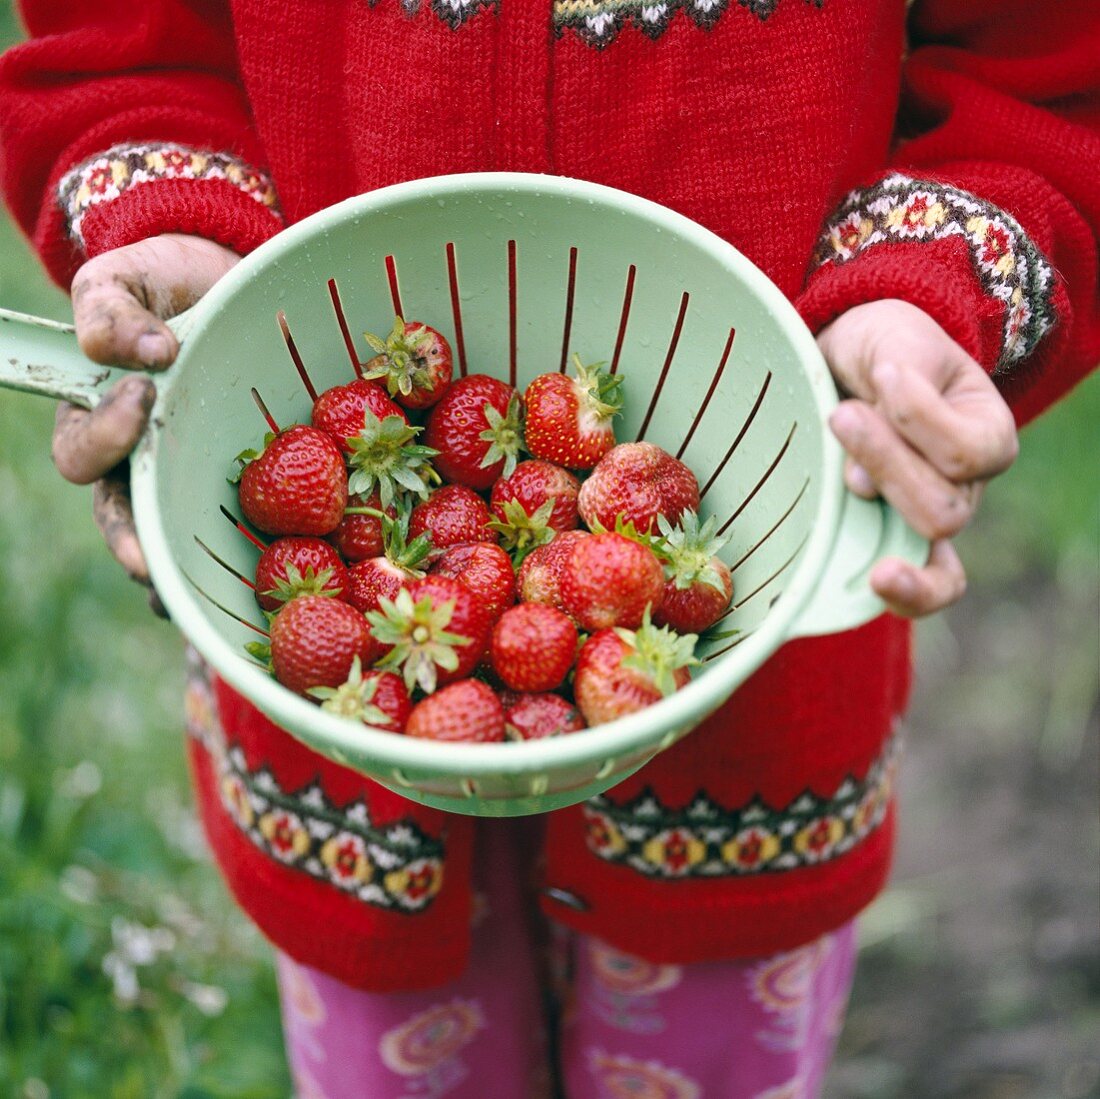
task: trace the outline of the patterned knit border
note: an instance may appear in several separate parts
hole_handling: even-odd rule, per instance
[[[967,242],[974,270],[985,292],[1004,305],[1003,345],[998,372],[1026,357],[1056,322],[1052,301],[1054,274],[1050,264],[1012,215],[969,193],[946,185],[895,173],[870,189],[851,191],[824,231],[815,255],[815,265],[847,262],[875,245],[911,241],[931,241],[959,235]]]
[[[143,184],[169,180],[225,180],[280,218],[275,191],[270,179],[241,160],[226,153],[208,152],[177,145],[145,145],[130,144],[117,146],[94,157],[69,171],[59,183],[58,199],[66,220],[69,237],[83,248],[82,220],[90,208],[118,198],[127,191]]]
[[[629,803],[616,804],[601,795],[585,803],[587,847],[600,858],[625,865],[649,877],[673,879],[737,876],[791,870],[828,861],[854,848],[882,823],[892,794],[900,746],[896,733],[861,781],[849,776],[831,797],[821,798],[807,791],[786,806],[775,810],[758,799],[738,808],[724,807],[701,791],[686,808],[673,810],[662,804],[648,788]]]
[[[430,0],[430,7],[434,14],[453,30],[457,30],[472,16],[484,10],[499,10],[499,0]],[[401,7],[409,17],[415,16],[424,5],[422,0],[400,0]],[[375,6],[380,0],[370,0],[371,7]]]
[[[337,809],[316,781],[296,791],[284,791],[268,768],[249,769],[240,748],[227,745],[218,720],[213,694],[204,665],[196,658],[190,662],[186,694],[187,732],[206,749],[213,765],[222,805],[240,831],[265,855],[339,889],[365,903],[405,913],[421,912],[433,901],[443,882],[445,848],[441,842],[426,835],[410,818],[378,827],[372,824],[367,806],[362,800]]]
[[[649,37],[656,39],[666,31],[678,10],[682,10],[700,29],[709,30],[730,5],[731,0],[553,0],[553,22],[556,34],[560,36],[569,27],[588,45],[601,49],[612,42],[626,24],[631,23]],[[775,10],[780,0],[736,0],[740,5],[762,21],[767,19]],[[820,9],[825,0],[804,0]]]

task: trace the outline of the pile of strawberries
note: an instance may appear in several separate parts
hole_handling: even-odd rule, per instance
[[[314,401],[310,423],[271,431],[261,452],[247,451],[237,457],[240,507],[251,526],[272,537],[255,568],[255,593],[270,622],[269,642],[248,646],[283,685],[337,713],[394,732],[455,742],[531,739],[574,732],[644,708],[687,683],[697,636],[724,615],[733,593],[729,570],[716,556],[715,521],[699,522],[699,485],[689,467],[649,442],[616,444],[611,421],[621,407],[621,379],[575,358],[575,376],[552,372],[535,378],[523,393],[486,374],[452,380],[452,351],[438,330],[399,318],[388,338],[366,337],[375,354],[355,380],[322,392]]]

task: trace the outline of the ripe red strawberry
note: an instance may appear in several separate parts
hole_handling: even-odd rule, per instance
[[[369,509],[377,512],[382,510],[379,494],[375,492],[367,496],[356,494],[349,495],[348,506],[343,519],[328,539],[346,561],[359,561],[382,555],[385,547],[382,525],[379,516],[372,514],[356,514],[353,509]],[[396,518],[397,510],[392,506],[385,511],[392,518]]]
[[[680,633],[700,633],[719,619],[731,602],[733,586],[729,568],[716,554],[729,539],[713,535],[718,521],[713,516],[700,526],[697,513],[688,510],[681,518],[679,527],[673,528],[662,515],[658,520],[662,536],[662,548],[667,556],[664,565],[665,584],[663,600],[652,616],[657,625],[666,625]]]
[[[384,645],[393,646],[380,665],[387,669],[401,669],[407,687],[411,690],[417,684],[429,695],[440,685],[469,676],[477,665],[486,647],[491,627],[489,613],[477,596],[460,582],[443,576],[431,575],[414,581],[399,591],[393,600],[380,599],[380,610],[368,612],[367,617],[375,637]]]
[[[303,595],[340,595],[347,584],[346,569],[335,549],[325,541],[315,538],[286,537],[271,542],[260,556],[255,573],[256,597],[262,609],[276,612],[287,600]]]
[[[696,637],[692,635],[678,636],[668,629],[655,627],[647,619],[637,631],[622,629],[604,629],[592,635],[584,644],[578,657],[574,679],[574,692],[577,704],[589,726],[611,721],[644,708],[683,687],[689,680],[688,666],[696,662],[693,653]]]
[[[371,634],[364,616],[344,601],[320,596],[301,596],[290,601],[272,619],[270,631],[271,662],[275,678],[288,689],[304,695],[313,687],[338,687],[348,679],[355,657],[367,665],[371,665],[380,653],[380,647]]]
[[[586,727],[583,718],[575,706],[559,695],[546,693],[532,694],[511,694],[509,698],[501,697],[504,708],[505,728],[508,739],[517,740],[533,740],[580,731]]]
[[[425,567],[432,548],[431,540],[426,534],[407,541],[408,513],[393,521],[388,517],[382,521],[385,554],[354,563],[347,571],[347,586],[343,596],[345,600],[362,612],[379,610],[382,597],[393,600],[400,589],[425,575]]]
[[[449,484],[437,489],[430,497],[413,508],[409,524],[409,533],[413,538],[428,532],[436,551],[450,546],[474,542],[497,542],[497,534],[490,526],[491,515],[487,504],[477,493],[461,484]]]
[[[525,558],[518,572],[518,596],[521,601],[545,604],[563,609],[560,592],[561,573],[576,544],[592,536],[587,531],[575,530],[558,534],[547,544],[537,548]]]
[[[479,542],[448,547],[432,567],[430,573],[458,580],[473,591],[482,601],[492,620],[496,621],[507,608],[516,602],[516,576],[509,556],[496,544]]]
[[[538,375],[525,389],[526,423],[525,430],[526,448],[532,456],[572,469],[591,469],[615,444],[612,420],[622,406],[621,377],[609,375],[597,365],[586,366],[574,355],[576,379],[560,373]]]
[[[585,630],[593,631],[615,626],[634,628],[641,624],[647,608],[659,606],[665,588],[661,563],[648,547],[613,532],[592,535],[576,544],[561,572],[560,593],[563,608]]]
[[[438,451],[434,466],[445,480],[479,490],[489,489],[499,477],[509,475],[515,467],[519,450],[522,444],[521,421],[522,402],[516,390],[505,383],[486,375],[471,375],[453,383],[432,410],[426,429],[425,443]]]
[[[339,448],[326,433],[305,425],[295,425],[270,438],[261,453],[243,452],[238,461],[248,460],[239,476],[239,501],[245,517],[260,530],[275,535],[323,536],[334,530],[341,520],[347,503],[348,485],[343,456]]]
[[[639,533],[650,533],[656,530],[658,516],[663,515],[674,525],[685,511],[699,509],[699,487],[695,476],[687,466],[654,444],[642,442],[620,444],[608,452],[582,486],[579,495],[579,507],[582,518],[590,528],[613,530],[620,515],[625,522],[633,523]]]
[[[308,691],[309,696],[321,701],[321,709],[391,732],[403,733],[412,709],[409,693],[400,677],[390,672],[371,670],[364,674],[357,656],[346,681],[338,687],[315,687]]]
[[[521,561],[531,550],[550,541],[556,533],[575,529],[579,523],[577,501],[580,485],[576,478],[565,469],[541,460],[519,462],[512,474],[495,482],[491,494],[492,526],[500,535],[505,548],[516,553],[517,560]]]
[[[573,664],[577,654],[577,631],[567,614],[555,608],[537,603],[523,603],[508,609],[500,618],[493,630],[491,640],[491,663],[498,676],[511,689],[526,692],[541,692],[554,690],[562,683]]]
[[[350,451],[349,440],[363,432],[367,411],[380,421],[393,414],[407,424],[407,417],[402,409],[388,397],[383,387],[375,382],[359,378],[347,384],[333,387],[320,394],[314,403],[311,420],[314,427],[327,433],[346,451]]]
[[[385,340],[366,332],[364,337],[377,356],[367,363],[364,378],[381,380],[390,397],[406,408],[420,409],[436,404],[451,381],[453,369],[451,349],[447,341],[437,330],[417,321],[406,322],[398,315],[393,328]]]
[[[410,736],[446,741],[487,743],[505,740],[504,719],[501,703],[491,688],[479,680],[465,679],[445,687],[416,705],[406,727],[406,733]]]

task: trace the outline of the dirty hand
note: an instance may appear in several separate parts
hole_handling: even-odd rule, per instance
[[[235,252],[209,240],[180,234],[164,234],[107,252],[85,263],[76,274],[71,289],[77,338],[84,353],[95,362],[155,372],[166,368],[175,359],[179,344],[163,321],[191,306],[240,259]],[[95,521],[111,552],[134,580],[149,585],[149,573],[133,527],[126,459],[143,432],[155,397],[153,382],[142,373],[118,381],[91,413],[65,402],[58,407],[53,440],[53,459],[64,478],[79,485],[95,482],[93,509]]]
[[[1019,452],[1013,416],[985,370],[924,311],[901,300],[881,300],[850,309],[821,331],[817,341],[838,383],[853,399],[843,400],[830,418],[830,427],[846,451],[845,482],[852,491],[864,498],[884,497],[932,545],[926,566],[917,568],[897,558],[882,559],[870,573],[871,586],[895,612],[909,616],[927,615],[960,599],[966,584],[964,569],[950,541],[972,519],[986,481],[1010,466]]]

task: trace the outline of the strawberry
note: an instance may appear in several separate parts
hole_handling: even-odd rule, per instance
[[[585,366],[578,356],[574,356],[576,378],[559,373],[538,375],[525,389],[526,423],[525,430],[526,448],[531,455],[571,469],[591,469],[615,444],[612,420],[622,407],[621,378],[601,370],[599,364]]]
[[[591,536],[588,531],[575,530],[559,534],[546,545],[538,547],[524,559],[518,573],[518,597],[525,602],[540,603],[562,608],[560,589],[561,572],[575,545]]]
[[[544,693],[532,694],[526,693],[514,694],[510,692],[509,697],[501,696],[504,712],[506,737],[512,740],[533,740],[580,731],[586,727],[584,720],[575,706],[559,695]]]
[[[362,612],[379,610],[382,596],[393,601],[400,589],[425,575],[424,567],[432,549],[431,538],[425,534],[408,542],[407,537],[409,517],[406,513],[397,519],[385,518],[381,520],[385,551],[383,555],[357,562],[347,569],[347,585],[344,595],[345,600]]]
[[[695,476],[687,466],[654,444],[642,442],[620,444],[612,449],[600,461],[579,492],[579,508],[582,518],[591,529],[614,529],[617,519],[632,523],[641,534],[656,531],[658,516],[663,515],[673,524],[678,522],[684,511],[699,509],[699,487]]]
[[[512,474],[497,481],[492,488],[491,509],[494,517],[491,527],[500,534],[505,548],[514,553],[519,563],[535,548],[550,541],[556,533],[575,529],[579,523],[577,501],[580,485],[576,478],[565,469],[541,460],[519,462]]]
[[[385,547],[381,519],[375,512],[382,511],[379,495],[376,491],[370,495],[350,494],[348,503],[343,520],[329,536],[329,541],[346,561],[357,561],[372,558],[383,554]],[[391,518],[396,518],[397,510],[392,506],[385,511]]]
[[[577,631],[569,617],[556,608],[536,603],[523,603],[506,610],[493,629],[490,645],[492,666],[502,681],[513,690],[528,692],[550,691],[560,686],[575,661],[577,649]]]
[[[392,646],[380,666],[387,669],[401,669],[407,687],[411,690],[417,684],[429,695],[440,685],[469,676],[477,665],[485,649],[491,627],[488,611],[472,591],[456,580],[441,576],[426,576],[401,589],[393,600],[380,598],[380,609],[366,614],[374,635],[383,645]]]
[[[496,621],[507,608],[516,602],[516,576],[509,556],[496,544],[479,542],[448,547],[431,568],[430,573],[456,579],[474,592],[482,601],[492,620]]]
[[[411,493],[426,500],[432,485],[439,483],[439,477],[429,461],[437,454],[433,448],[412,442],[422,428],[409,425],[403,416],[388,415],[381,420],[367,409],[362,429],[357,436],[347,439],[349,472],[348,489],[350,493],[368,495],[377,490],[383,510],[388,510],[401,493]]]
[[[651,549],[618,533],[607,532],[593,535],[577,543],[562,567],[560,581],[560,596],[563,608],[583,629],[591,631],[617,626],[632,628],[640,625],[647,610],[659,605],[664,589],[664,578],[661,563]]]
[[[356,656],[347,680],[339,687],[313,687],[306,693],[310,696],[321,701],[321,709],[391,732],[403,732],[412,709],[409,693],[400,677],[392,673],[374,670],[363,673],[360,658]]]
[[[668,629],[655,627],[647,617],[636,632],[621,628],[600,630],[588,638],[578,656],[574,680],[574,692],[577,704],[589,726],[610,721],[645,708],[684,686],[690,679],[688,666],[697,663],[693,655],[695,635],[678,636]]]
[[[385,340],[366,332],[365,339],[376,354],[366,365],[365,378],[383,381],[389,396],[406,408],[419,409],[431,406],[439,400],[450,383],[453,370],[451,349],[447,341],[437,330],[417,321],[406,322],[398,315],[391,331]]]
[[[371,634],[364,616],[342,600],[306,595],[291,600],[273,618],[270,630],[271,665],[276,679],[287,688],[304,695],[313,687],[338,687],[348,679],[356,657],[364,664],[371,665],[380,653],[380,647]]]
[[[487,684],[475,679],[465,679],[443,688],[414,707],[405,732],[410,736],[456,742],[474,742],[481,743],[503,741],[505,736],[503,709],[497,696]]]
[[[513,472],[522,443],[521,422],[522,401],[514,388],[487,375],[471,375],[453,383],[432,410],[426,429],[425,442],[439,452],[434,465],[445,480],[479,490],[489,489],[496,480]]]
[[[414,537],[430,532],[433,545],[438,551],[454,545],[475,542],[496,542],[497,535],[490,525],[491,515],[485,502],[477,493],[461,484],[448,484],[435,491],[430,497],[413,508],[409,524],[409,533]]]
[[[348,496],[348,483],[341,450],[326,433],[305,425],[295,425],[277,434],[267,436],[262,452],[245,451],[236,459],[244,465],[239,475],[239,501],[245,517],[260,530],[275,535],[323,536],[333,531],[342,519]]]
[[[700,633],[719,619],[728,607],[732,597],[732,581],[729,567],[715,555],[727,542],[728,538],[714,536],[717,519],[712,516],[701,526],[695,511],[687,511],[681,517],[679,527],[674,528],[663,515],[658,518],[666,559],[664,565],[665,584],[663,600],[652,616],[658,626],[668,625],[678,633]]]
[[[389,398],[381,385],[359,378],[347,384],[333,387],[320,394],[313,405],[311,422],[314,427],[327,433],[346,451],[350,451],[349,442],[363,431],[368,411],[379,421],[389,416],[396,416],[407,423],[407,417],[401,408]]]
[[[260,556],[255,573],[256,595],[261,609],[274,612],[289,599],[306,594],[335,596],[341,594],[347,584],[346,569],[338,554],[328,543],[316,538],[286,537],[271,542]]]

